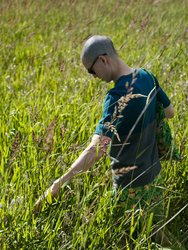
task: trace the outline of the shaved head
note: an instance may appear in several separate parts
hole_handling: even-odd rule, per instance
[[[110,38],[109,38],[105,36],[95,35],[91,37],[84,43],[83,50],[82,49],[81,59],[84,65],[88,68],[90,68],[92,64],[97,57],[101,55],[107,55],[111,57],[117,56],[117,53],[114,47],[113,43]]]

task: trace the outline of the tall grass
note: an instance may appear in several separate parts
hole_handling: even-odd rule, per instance
[[[183,160],[179,162],[163,162],[163,172],[165,188],[169,196],[166,205],[169,220],[173,218],[167,226],[184,246],[188,247],[188,210],[186,206],[188,202],[187,190],[188,180],[188,145],[187,141],[188,131],[188,116],[187,112],[188,98],[188,76],[187,49],[188,29],[187,24],[188,0],[149,1],[145,0],[137,1],[86,1],[80,0],[60,1],[0,0],[0,63],[1,67],[0,74],[1,85],[0,90],[1,103],[0,108],[0,136],[1,158],[0,179],[1,183],[0,196],[0,249],[121,249],[121,241],[124,240],[125,249],[129,249],[130,243],[136,222],[133,215],[129,217],[125,215],[117,221],[112,217],[114,206],[111,202],[110,193],[112,186],[108,156],[104,158],[91,169],[88,173],[80,175],[70,182],[63,188],[59,197],[51,205],[45,204],[41,213],[35,217],[32,210],[35,201],[55,179],[65,172],[89,142],[102,111],[102,101],[106,92],[114,83],[108,85],[88,76],[80,61],[80,54],[84,40],[92,34],[104,34],[110,36],[116,46],[121,57],[132,67],[144,67],[153,71],[170,97],[176,112],[176,116],[170,123]],[[136,249],[153,249],[150,237],[150,222],[148,218],[146,228],[139,236],[135,244]]]

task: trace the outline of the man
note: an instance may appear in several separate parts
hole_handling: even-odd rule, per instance
[[[143,69],[134,69],[128,66],[118,55],[114,47],[112,42],[108,37],[96,35],[88,39],[84,45],[81,57],[83,64],[89,73],[96,77],[107,82],[114,81],[115,85],[107,94],[105,100],[102,118],[99,122],[96,128],[95,133],[89,145],[81,154],[66,173],[55,181],[52,185],[46,192],[44,196],[39,198],[35,205],[36,208],[40,207],[42,201],[50,192],[53,197],[57,196],[62,185],[76,175],[87,170],[106,153],[107,148],[110,143],[110,156],[112,160],[111,165],[114,177],[114,189],[122,188],[126,190],[133,190],[138,187],[144,187],[152,182],[156,179],[160,172],[161,167],[158,155],[156,141],[156,115],[155,108],[156,98],[163,104],[165,112],[166,118],[172,118],[174,114],[173,108],[168,98],[164,92],[159,86],[156,78]],[[155,85],[153,81],[153,77],[157,84],[157,91],[155,91]]]

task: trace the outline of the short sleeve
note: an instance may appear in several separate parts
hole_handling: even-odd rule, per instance
[[[94,133],[94,134],[103,135],[112,138],[113,134],[104,124],[107,122],[111,122],[112,120],[113,115],[115,108],[116,105],[119,98],[117,97],[119,96],[114,96],[108,93],[105,99],[103,108],[103,112],[102,117],[99,122]],[[115,124],[113,123],[113,125],[117,125]]]
[[[157,101],[158,101],[162,104],[164,108],[168,107],[170,105],[170,101],[168,97],[164,91],[160,86],[156,77],[154,76],[156,84],[156,89],[157,93],[156,98],[157,96]]]
[[[168,97],[161,87],[159,87],[157,94],[157,100],[161,103],[162,103],[164,108],[168,107],[170,105],[170,101]]]

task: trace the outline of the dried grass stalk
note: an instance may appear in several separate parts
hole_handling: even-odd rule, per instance
[[[16,132],[15,138],[12,144],[11,150],[11,154],[10,156],[8,165],[11,165],[14,161],[18,155],[18,154],[20,150],[20,136],[19,132]]]
[[[53,149],[54,143],[54,135],[55,127],[57,122],[57,118],[56,116],[52,122],[51,122],[47,128],[46,133],[46,138],[45,138],[43,146],[45,151],[48,151],[46,152],[51,153]]]

